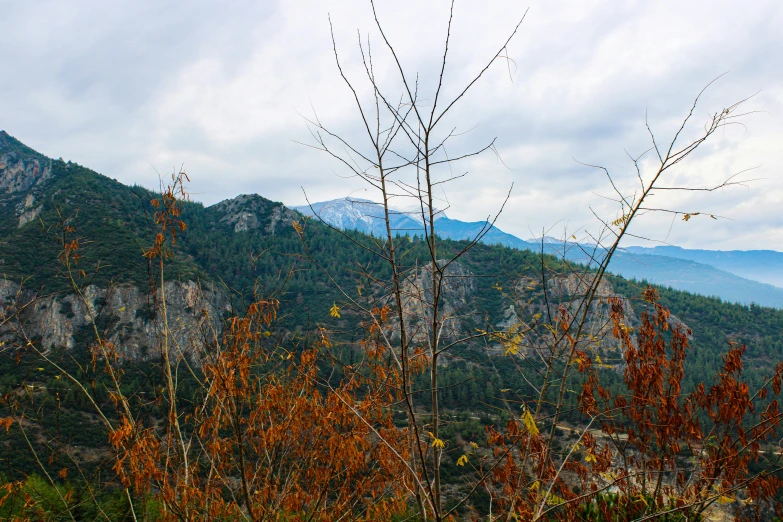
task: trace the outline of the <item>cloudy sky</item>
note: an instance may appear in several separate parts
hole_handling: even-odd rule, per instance
[[[670,139],[702,86],[727,71],[705,94],[684,137],[694,137],[713,112],[758,92],[745,106],[754,113],[716,135],[665,179],[666,186],[710,187],[747,168],[759,167],[738,179],[759,178],[750,184],[712,192],[662,193],[654,203],[663,208],[720,215],[721,219],[672,220],[671,215],[646,215],[634,232],[686,248],[783,249],[783,5],[780,1],[579,1],[461,1],[457,0],[443,96],[456,94],[497,50],[529,6],[529,13],[506,52],[443,123],[444,131],[457,130],[448,151],[452,157],[479,147],[494,138],[502,162],[492,153],[453,166],[454,174],[469,174],[444,188],[451,218],[479,221],[496,210],[513,182],[514,187],[498,226],[523,238],[548,230],[551,236],[596,229],[592,210],[605,219],[618,217],[604,173],[580,165],[577,161],[607,166],[623,188],[633,192],[635,175],[625,151],[635,156],[650,146],[644,114],[661,143]],[[191,177],[193,197],[208,205],[247,192],[294,205],[328,199],[347,196],[375,199],[375,195],[330,157],[297,143],[312,140],[302,116],[312,116],[364,147],[357,110],[334,65],[327,15],[331,16],[344,69],[357,84],[360,95],[365,94],[356,30],[371,42],[377,78],[390,98],[401,94],[391,59],[384,51],[366,0],[306,0],[235,2],[178,1],[0,1],[3,18],[0,34],[0,128],[48,156],[70,159],[123,182],[158,187],[158,177],[183,164]],[[423,102],[432,98],[448,15],[446,1],[378,1],[379,15],[408,75],[419,78]],[[641,164],[645,173],[654,168],[653,155]]]

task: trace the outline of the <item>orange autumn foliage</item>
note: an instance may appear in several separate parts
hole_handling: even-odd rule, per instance
[[[406,510],[400,455],[405,453],[405,433],[392,425],[386,388],[370,386],[377,361],[369,354],[364,370],[369,372],[367,379],[353,370],[332,385],[319,375],[319,363],[327,338],[319,337],[313,345],[296,354],[279,349],[267,330],[276,317],[277,301],[271,300],[254,302],[243,316],[230,318],[219,343],[206,347],[203,355],[204,393],[198,397],[196,410],[181,421],[181,429],[188,432],[188,459],[178,453],[175,443],[151,430],[137,429],[126,421],[109,438],[119,451],[115,468],[123,482],[140,494],[154,494],[164,502],[167,519],[205,519],[246,515],[255,521],[285,515],[287,520],[335,520],[348,514],[352,520],[382,520]]]

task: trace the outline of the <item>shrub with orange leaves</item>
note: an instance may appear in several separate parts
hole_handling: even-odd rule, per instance
[[[498,495],[498,511],[514,520],[702,520],[716,505],[739,520],[759,520],[776,513],[783,516],[783,508],[775,501],[783,487],[780,458],[774,451],[764,451],[764,445],[779,438],[782,418],[778,400],[783,378],[783,362],[755,393],[742,378],[744,346],[730,344],[723,366],[712,386],[700,385],[690,393],[682,392],[683,366],[691,333],[670,318],[670,312],[657,301],[657,293],[649,287],[643,297],[646,307],[637,328],[627,327],[622,298],[609,298],[612,335],[619,340],[623,354],[625,391],[616,395],[603,385],[588,353],[574,349],[573,363],[583,380],[578,398],[585,420],[577,441],[560,452],[554,451],[552,438],[539,427],[527,408],[519,418],[512,418],[504,429],[488,427],[488,441],[497,460],[491,478]]]
[[[783,363],[779,365],[758,391],[751,392],[748,384],[742,380],[744,346],[730,343],[723,366],[711,387],[701,383],[689,395],[682,391],[683,364],[687,354],[691,332],[670,319],[670,312],[657,301],[657,293],[649,287],[644,296],[648,309],[641,314],[641,323],[635,332],[623,327],[623,304],[621,299],[611,299],[613,335],[621,341],[625,361],[624,378],[628,392],[613,397],[597,383],[597,377],[593,374],[585,383],[581,397],[584,411],[600,420],[602,431],[612,444],[613,475],[609,483],[629,502],[636,502],[639,517],[653,518],[661,513],[678,513],[690,518],[700,518],[715,504],[730,506],[737,520],[758,519],[766,508],[782,515],[783,509],[774,499],[783,487],[780,463],[762,450],[762,445],[778,438],[783,418],[777,406]],[[594,480],[588,487],[596,491],[601,483]],[[761,415],[755,415],[755,409],[767,402]]]

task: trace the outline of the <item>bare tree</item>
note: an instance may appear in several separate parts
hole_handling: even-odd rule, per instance
[[[460,160],[494,150],[494,140],[483,147],[449,156],[444,148],[457,134],[455,129],[443,129],[443,117],[454,110],[492,65],[501,59],[524,19],[524,15],[480,71],[452,98],[443,100],[454,6],[449,9],[442,54],[431,99],[417,76],[406,69],[378,16],[374,2],[370,1],[379,40],[398,76],[401,93],[390,93],[377,81],[370,38],[358,37],[365,78],[355,79],[347,77],[331,30],[336,66],[355,103],[364,130],[364,141],[348,141],[315,115],[306,118],[314,142],[308,145],[329,155],[377,192],[386,235],[368,242],[346,233],[346,237],[387,263],[392,277],[386,281],[362,274],[383,290],[364,300],[338,285],[346,303],[386,333],[382,341],[397,354],[393,360],[402,378],[400,401],[406,411],[409,448],[407,469],[416,474],[414,492],[419,518],[440,520],[454,513],[473,493],[489,484],[507,458],[514,460],[518,475],[503,477],[503,500],[493,514],[512,521],[523,515],[535,520],[552,516],[556,510],[565,513],[615,484],[613,480],[599,490],[575,496],[563,476],[578,469],[577,456],[599,448],[592,433],[607,423],[593,410],[578,432],[578,443],[559,454],[555,449],[562,416],[577,397],[570,389],[581,378],[591,382],[594,347],[612,337],[611,299],[616,299],[603,283],[610,263],[626,237],[637,237],[630,226],[645,213],[664,212],[682,216],[686,221],[701,212],[650,206],[648,200],[656,192],[714,189],[666,186],[669,173],[721,129],[740,122],[743,100],[719,110],[710,117],[698,136],[683,143],[683,136],[704,91],[697,96],[681,125],[664,146],[647,126],[653,146],[648,151],[631,159],[639,188],[629,195],[622,192],[607,168],[587,165],[604,171],[619,208],[617,216],[609,220],[599,217],[599,232],[588,236],[590,245],[564,242],[563,248],[579,249],[587,265],[575,265],[564,259],[553,273],[548,251],[542,243],[538,281],[530,281],[542,290],[543,308],[528,320],[509,325],[506,329],[447,335],[449,324],[459,320],[459,313],[448,309],[444,298],[455,263],[477,245],[494,225],[497,215],[486,220],[480,232],[457,250],[444,255],[437,228],[440,201],[435,192],[455,178],[450,167]],[[503,401],[516,426],[504,435],[495,431],[498,445],[493,462],[480,468],[468,495],[451,499],[452,509],[444,509],[441,467],[444,444],[440,434],[441,423],[439,365],[450,350],[475,340],[503,345],[506,355],[529,354],[521,363],[513,360],[536,394]],[[408,198],[414,200],[428,253],[426,267],[406,265],[404,241],[394,227],[394,202]],[[414,373],[423,364],[429,376],[428,390],[413,389]],[[378,313],[387,307],[394,313],[394,327],[385,331]],[[654,153],[658,164],[651,172],[644,172],[639,161],[647,153]],[[428,410],[414,401],[422,390],[430,394]],[[715,188],[745,183],[733,176]],[[503,293],[514,302],[521,300],[513,289]],[[552,295],[556,284],[568,286],[560,295]],[[521,402],[522,414],[511,410],[511,403]],[[360,85],[368,85],[370,94],[364,99]],[[599,356],[596,366],[605,366]]]

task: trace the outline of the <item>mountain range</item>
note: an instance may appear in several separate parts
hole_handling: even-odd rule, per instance
[[[91,325],[69,291],[68,277],[58,259],[62,251],[63,230],[79,242],[79,279],[90,285],[89,300],[105,310],[104,336],[123,346],[123,357],[143,361],[152,356],[149,294],[151,267],[143,255],[158,233],[151,201],[161,196],[140,186],[127,186],[73,162],[48,158],[0,131],[0,313],[24,292],[46,297],[24,311],[27,331],[48,349],[76,347],[90,335]],[[331,322],[329,310],[335,305],[347,306],[346,299],[365,300],[383,292],[373,284],[391,278],[389,266],[360,245],[373,245],[366,233],[377,233],[377,206],[367,202],[347,203],[350,213],[331,208],[333,222],[348,231],[337,231],[292,209],[253,193],[206,206],[197,202],[184,202],[181,216],[188,226],[172,249],[165,275],[172,322],[187,330],[203,309],[215,318],[242,307],[256,296],[272,296],[280,300],[280,327],[287,339],[310,327]],[[574,286],[557,254],[563,243],[526,242],[494,227],[484,241],[462,257],[453,269],[460,273],[450,306],[463,309],[463,329],[506,327],[541,313],[544,301],[541,292],[541,243],[545,248],[545,263],[555,277],[546,282],[563,289]],[[692,383],[719,369],[728,339],[749,344],[748,375],[760,376],[783,351],[783,311],[756,305],[740,305],[660,286],[661,302],[692,330],[693,361],[688,365]],[[776,288],[695,261],[667,256],[628,253],[617,258],[635,263],[640,278],[652,279],[639,259],[655,261],[659,275],[671,262],[671,278],[713,284],[716,277],[777,292]],[[429,254],[423,240],[414,233],[422,224],[409,214],[394,214],[394,228],[401,234],[412,234],[399,268],[408,274],[427,266]],[[464,249],[464,239],[476,234],[483,222],[467,223],[442,216],[436,222],[444,238],[438,249],[444,257]],[[647,284],[610,275],[602,292],[637,300]],[[349,333],[356,318],[345,308],[338,322]],[[471,359],[479,362],[487,358],[487,346],[471,346]],[[692,266],[696,275],[681,269]]]
[[[725,301],[748,305],[752,303],[783,309],[783,253],[770,250],[728,251],[692,250],[674,246],[639,247],[631,246],[618,251],[613,258],[609,268],[611,272],[633,280],[644,281],[702,295],[717,297]],[[349,198],[343,198],[292,208],[306,215],[319,218],[331,226],[344,230],[354,230],[381,237],[386,235],[382,206],[369,200]],[[585,265],[592,263],[591,256],[600,257],[604,252],[593,245],[568,242],[549,237],[524,240],[493,226],[482,236],[482,242],[491,245],[501,245],[517,249],[546,253]],[[487,225],[485,221],[467,222],[449,218],[440,212],[436,222],[436,233],[442,237],[457,240],[469,240],[478,236]],[[401,235],[423,235],[422,217],[415,211],[393,210],[390,217],[393,233]]]

